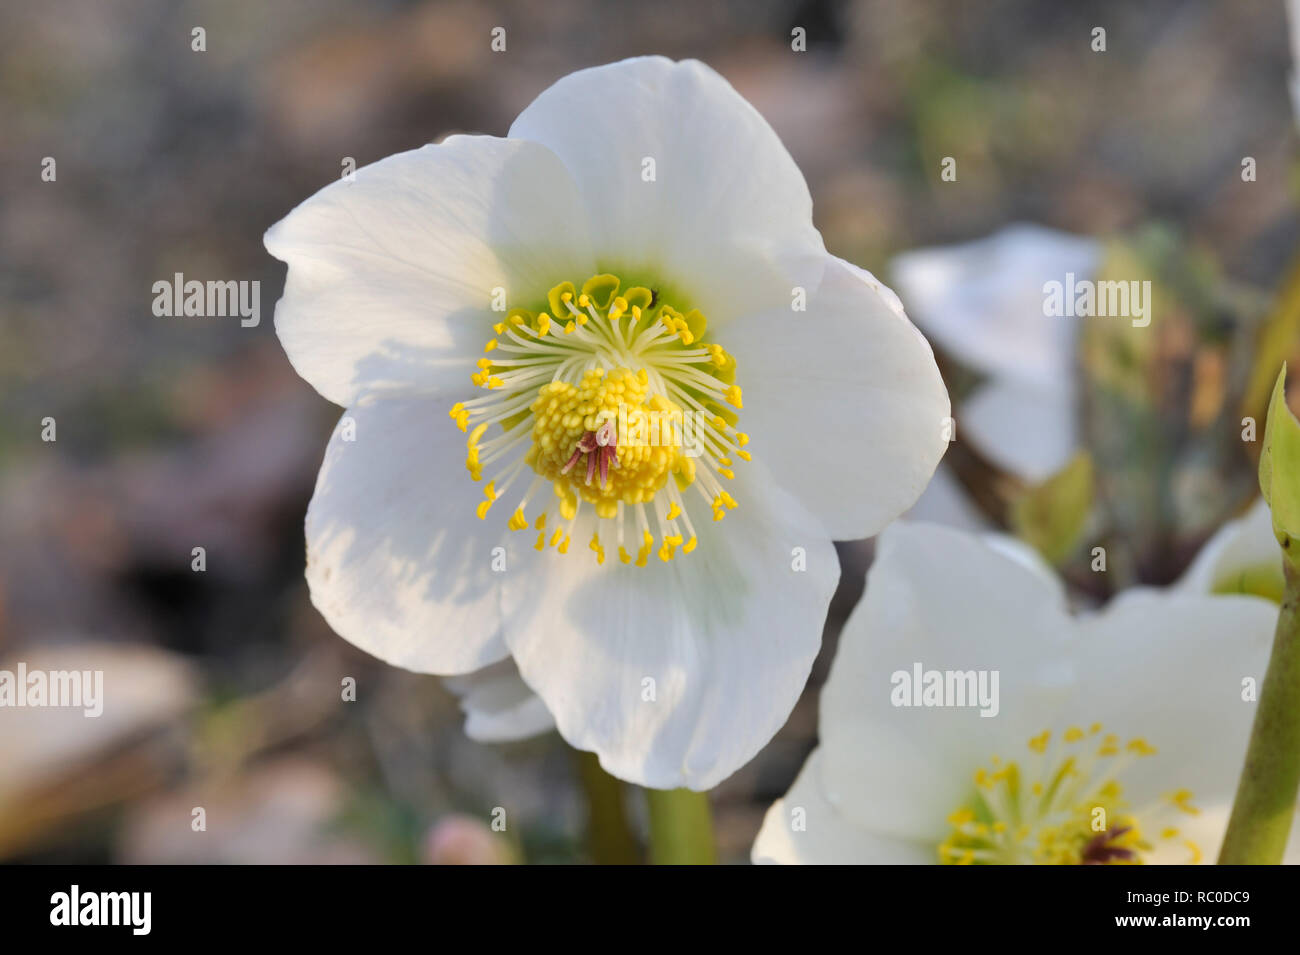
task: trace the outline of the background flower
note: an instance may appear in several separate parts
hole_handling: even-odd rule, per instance
[[[946,247],[912,250],[897,256],[890,266],[901,297],[926,335],[951,358],[988,377],[959,407],[959,429],[999,466],[1034,483],[1045,479],[1062,468],[1079,444],[1076,376],[1078,317],[1045,315],[1044,285],[1053,281],[1064,284],[1068,273],[1083,281],[1093,278],[1102,254],[1098,241],[1028,224],[1005,226],[990,237]]]
[[[753,852],[756,862],[939,862],[943,845],[954,863],[970,848],[974,861],[1027,861],[1075,838],[1073,862],[1097,834],[1089,827],[1095,807],[1105,807],[1117,845],[1128,845],[1119,829],[1133,825],[1149,848],[1133,849],[1142,861],[1213,861],[1223,834],[1254,711],[1242,681],[1261,681],[1277,612],[1267,603],[1253,598],[1136,590],[1100,613],[1071,617],[1060,582],[972,536],[938,526],[898,524],[882,534],[863,600],[848,622],[822,700],[820,743],[789,793],[769,810]],[[919,663],[926,669],[1000,672],[997,715],[983,717],[977,707],[895,706],[890,677]],[[1082,788],[1069,799],[1052,782],[1058,773]],[[978,784],[1014,764],[1017,778]],[[1012,785],[1019,787],[1018,811],[1001,798]],[[979,823],[1008,829],[974,834]],[[1109,778],[1120,784],[1118,793],[1102,789]],[[975,806],[979,822],[962,816]]]

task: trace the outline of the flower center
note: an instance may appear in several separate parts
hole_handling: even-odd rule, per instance
[[[536,529],[538,551],[550,546],[565,554],[581,520],[591,524],[590,548],[600,563],[606,558],[602,534],[614,541],[622,562],[644,567],[659,537],[658,555],[664,562],[695,549],[698,540],[690,512],[701,518],[705,505],[716,522],[738,505],[721,482],[734,478],[733,457],[750,460],[747,435],[735,429],[742,402],[734,358],[707,337],[707,320],[697,309],[680,310],[646,285],[624,288],[620,277],[603,273],[588,279],[579,290],[566,281],[549,290],[545,309],[513,309],[494,328],[470,381],[490,394],[455,405],[449,414],[468,436],[466,466],[475,482],[494,469],[476,513],[484,520],[495,501],[508,493],[520,474],[533,474],[506,524],[512,530]],[[558,515],[549,528],[545,506],[531,522],[525,511],[545,484],[552,484]]]
[[[1197,844],[1182,837],[1170,817],[1199,814],[1187,790],[1172,792],[1156,805],[1135,809],[1126,803],[1118,776],[1136,760],[1156,755],[1156,750],[1139,737],[1123,745],[1115,734],[1102,734],[1101,724],[1093,724],[1088,731],[1070,726],[1054,747],[1049,729],[1028,741],[1030,753],[1023,764],[993,758],[991,767],[975,772],[975,795],[947,818],[953,832],[938,846],[941,864],[1141,864],[1155,846],[1148,834],[1158,832],[1158,840],[1186,847],[1194,864],[1202,857]]]

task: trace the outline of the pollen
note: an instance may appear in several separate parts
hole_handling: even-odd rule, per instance
[[[735,479],[737,462],[750,462],[749,437],[736,429],[742,398],[735,359],[710,336],[707,317],[655,282],[631,283],[607,272],[581,282],[563,281],[536,298],[537,308],[512,308],[503,320],[484,324],[485,346],[469,371],[470,383],[487,394],[454,404],[448,414],[466,436],[466,467],[473,482],[491,476],[475,514],[485,520],[496,499],[510,496],[507,530],[520,531],[530,527],[524,510],[553,493],[555,502],[541,510],[532,526],[537,532],[535,549],[567,553],[574,534],[591,534],[587,550],[604,566],[607,540],[620,556],[616,565],[646,566],[653,555],[665,563],[695,551],[699,542],[695,522],[719,522],[740,504],[722,485]],[[548,530],[547,513],[557,519]]]
[[[1188,790],[1172,791],[1160,805],[1133,807],[1127,802],[1120,779],[1134,761],[1155,757],[1157,749],[1139,736],[1121,746],[1118,735],[1108,734],[1098,743],[1088,744],[1103,728],[1094,722],[1087,732],[1076,726],[1067,727],[1058,737],[1048,728],[1027,740],[1025,761],[993,759],[991,765],[975,770],[973,796],[946,817],[951,834],[937,847],[941,864],[1053,864],[1058,865],[1141,864],[1158,845],[1168,845],[1188,854],[1188,862],[1199,862],[1203,852],[1193,841],[1181,839],[1178,826],[1171,824],[1178,813],[1196,813]],[[1153,840],[1146,832],[1159,833]]]
[[[672,423],[682,421],[681,409],[661,395],[651,395],[633,371],[623,367],[606,374],[602,368],[588,370],[577,385],[562,381],[543,386],[531,408],[533,419],[533,444],[525,460],[545,480],[566,484],[580,497],[593,505],[598,518],[616,518],[619,503],[631,505],[653,501],[674,473],[682,471],[684,455]],[[632,432],[645,430],[649,421],[659,430],[653,443],[640,436],[631,441]]]

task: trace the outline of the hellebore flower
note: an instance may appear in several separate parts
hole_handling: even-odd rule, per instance
[[[820,742],[787,795],[770,808],[752,852],[756,863],[1002,863],[1075,864],[1214,861],[1225,829],[1255,710],[1254,691],[1267,665],[1277,608],[1262,599],[1146,588],[1130,591],[1100,612],[1074,617],[1068,612],[1061,583],[1038,562],[1027,561],[981,538],[936,525],[896,524],[881,535],[865,595],[846,625],[821,701]]]
[[[890,265],[896,288],[922,331],[952,358],[988,377],[959,408],[959,431],[1001,468],[1036,484],[1060,470],[1078,447],[1076,360],[1079,319],[1044,315],[1044,284],[1053,281],[1064,283],[1071,272],[1080,280],[1093,278],[1101,258],[1100,242],[1024,223],[1011,225],[986,238],[944,247],[917,249],[898,255]]]
[[[708,789],[750,759],[784,723],[806,680],[839,571],[831,539],[873,535],[916,500],[946,447],[948,399],[928,345],[889,292],[869,274],[828,254],[812,221],[810,195],[800,172],[770,127],[720,76],[701,64],[647,57],[580,71],[558,81],[522,112],[505,138],[461,135],[377,162],[321,190],[267,232],[266,247],[290,266],[275,328],[294,366],[321,394],[348,409],[329,445],[307,517],[308,580],[314,604],[338,634],[395,666],[442,675],[466,674],[510,657],[569,743],[597,754],[608,772],[649,787]]]

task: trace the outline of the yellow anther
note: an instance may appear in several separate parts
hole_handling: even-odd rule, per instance
[[[552,313],[557,316],[564,315],[568,310],[565,303],[571,300],[575,291],[575,287],[572,282],[565,281],[550,289],[547,296],[547,303]]]
[[[455,420],[460,431],[465,432],[467,429],[469,414],[462,403],[456,403],[449,412],[449,416]]]
[[[485,519],[492,504],[496,499],[495,482],[488,482],[484,489],[484,493],[486,499],[477,506],[476,512],[479,519]]]
[[[1191,815],[1198,815],[1200,811],[1197,807],[1190,805],[1190,800],[1194,797],[1191,791],[1183,789],[1170,794],[1169,799],[1176,808],[1185,813]]]
[[[517,508],[507,524],[509,530],[514,531],[524,530],[528,528],[529,523],[524,515],[523,507]]]
[[[677,502],[673,500],[667,513],[666,518],[669,522],[675,520],[680,515],[681,510]]]
[[[493,351],[498,345],[498,339],[491,339],[485,344],[484,349],[485,353]]]
[[[506,326],[504,322],[498,322],[492,326],[495,333],[499,335],[504,333]]]
[[[726,400],[736,408],[743,409],[742,392],[740,386],[732,385],[728,390],[726,394]]]
[[[1058,761],[1032,760],[1023,772],[1017,762],[992,758],[989,768],[979,767],[973,777],[978,794],[947,817],[952,832],[938,845],[941,862],[958,862],[963,853],[973,853],[980,863],[1089,864],[1131,864],[1145,862],[1144,854],[1152,850],[1151,841],[1143,836],[1142,823],[1149,823],[1165,840],[1179,838],[1177,827],[1157,824],[1159,809],[1146,808],[1141,819],[1128,809],[1119,777],[1130,762],[1119,753],[1118,737],[1107,735],[1102,745],[1116,750],[1117,762],[1112,765],[1099,764],[1089,756],[1066,755]],[[1041,757],[1051,753],[1052,730],[1045,730],[1028,740],[1028,748]],[[1195,812],[1189,791],[1181,790],[1164,797],[1183,812]],[[1076,743],[1090,735],[1080,726],[1068,726],[1060,735],[1066,744]],[[1135,739],[1126,748],[1141,755],[1156,752],[1145,740]],[[1090,733],[1101,733],[1101,727],[1094,723]]]

